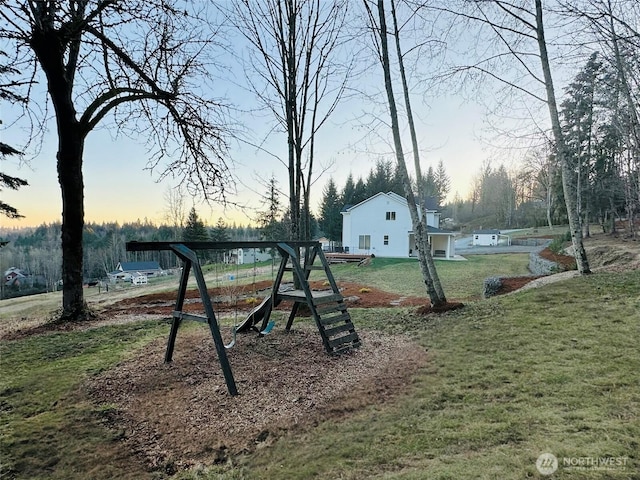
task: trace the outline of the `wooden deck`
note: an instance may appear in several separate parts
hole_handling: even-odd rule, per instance
[[[337,253],[325,253],[325,256],[329,263],[343,263],[360,262],[366,259],[372,258],[370,254],[359,254]]]

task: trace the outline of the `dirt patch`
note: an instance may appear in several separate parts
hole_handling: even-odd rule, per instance
[[[173,363],[163,364],[165,340],[152,343],[129,360],[90,380],[85,387],[90,399],[99,404],[118,405],[109,416],[110,427],[120,431],[122,441],[151,468],[171,472],[200,463],[207,464],[222,462],[229,457],[269,445],[286,431],[306,428],[322,420],[338,418],[369,405],[388,401],[408,388],[414,375],[430,359],[425,349],[404,336],[394,336],[360,331],[363,347],[343,355],[331,356],[325,353],[318,333],[309,326],[302,326],[289,333],[280,330],[264,337],[248,334],[241,337],[235,347],[228,352],[239,395],[233,397],[228,394],[212,340],[206,328],[179,333]]]
[[[233,312],[247,313],[266,296],[270,295],[272,282],[268,280],[244,285],[210,288],[208,292],[213,304],[216,313]],[[428,303],[428,297],[401,296],[380,290],[376,288],[352,282],[338,282],[338,287],[348,307],[365,308],[403,306],[419,306]],[[115,315],[125,312],[129,314],[143,313],[161,315],[170,315],[174,308],[177,294],[174,290],[170,292],[156,293],[123,299],[108,306],[102,310],[102,314]],[[202,303],[197,288],[186,291],[186,299],[183,311],[194,313],[202,310]],[[319,291],[331,289],[325,282],[313,282],[309,284],[312,290]],[[284,310],[291,310],[291,304],[284,301],[277,309]]]
[[[576,269],[576,262],[574,257],[572,256],[562,254],[558,254],[554,252],[548,248],[546,248],[539,252],[539,256],[550,261],[554,262],[559,265],[559,268],[561,271],[574,270]]]

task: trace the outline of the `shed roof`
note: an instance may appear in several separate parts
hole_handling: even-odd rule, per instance
[[[500,230],[496,229],[483,229],[479,230],[476,230],[471,233],[475,235],[478,234],[490,234],[495,235],[500,234]]]
[[[118,266],[118,270],[124,271],[157,270],[161,270],[160,264],[156,261],[145,261],[143,262],[120,262]]]

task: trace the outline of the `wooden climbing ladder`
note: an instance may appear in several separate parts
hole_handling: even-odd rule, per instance
[[[357,347],[361,344],[343,298],[332,274],[319,242],[133,242],[126,243],[126,251],[150,251],[171,250],[182,260],[183,266],[165,358],[165,362],[171,362],[178,330],[183,320],[193,320],[208,324],[214,341],[229,393],[234,396],[238,393],[211,300],[209,296],[200,263],[194,250],[228,250],[238,248],[277,248],[281,257],[280,266],[273,285],[270,300],[262,303],[260,308],[250,314],[240,328],[236,328],[236,332],[249,330],[262,320],[261,333],[267,331],[272,309],[283,301],[292,301],[293,305],[286,326],[288,332],[291,328],[295,317],[301,305],[307,305],[319,331],[326,351],[331,354],[341,353]],[[205,316],[186,313],[183,309],[190,272],[194,274],[205,312]],[[312,291],[309,285],[310,273],[315,270],[322,270],[331,290],[321,291]],[[291,272],[294,289],[284,289],[283,281],[287,272]],[[304,262],[300,261],[299,251],[304,251]]]
[[[287,332],[291,329],[295,317],[301,305],[306,304],[314,319],[327,352],[333,354],[359,347],[361,343],[352,321],[343,297],[339,290],[319,243],[315,243],[307,248],[305,252],[305,263],[301,264],[297,251],[286,243],[278,243],[277,247],[281,255],[281,263],[273,286],[274,306],[281,301],[293,301],[293,306],[286,327]],[[321,291],[312,291],[308,282],[310,275],[313,270],[323,270],[331,290]],[[285,272],[293,272],[294,283],[300,288],[286,291],[281,288]],[[320,265],[315,264],[316,260],[320,260]]]

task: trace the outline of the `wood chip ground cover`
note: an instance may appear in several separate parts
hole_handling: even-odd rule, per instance
[[[424,348],[402,335],[391,336],[365,331],[360,332],[363,343],[361,348],[345,355],[329,356],[324,352],[319,334],[308,325],[303,325],[290,333],[280,330],[261,338],[253,334],[243,335],[228,354],[240,395],[233,397],[228,394],[210,334],[206,328],[180,331],[172,364],[163,363],[165,341],[157,341],[146,347],[133,358],[90,380],[86,386],[87,395],[99,405],[116,405],[110,416],[111,429],[121,430],[123,441],[153,469],[174,470],[194,465],[220,462],[235,454],[245,453],[269,444],[286,431],[313,425],[322,419],[337,418],[372,404],[382,403],[407,389],[415,372],[427,363],[428,355]]]

